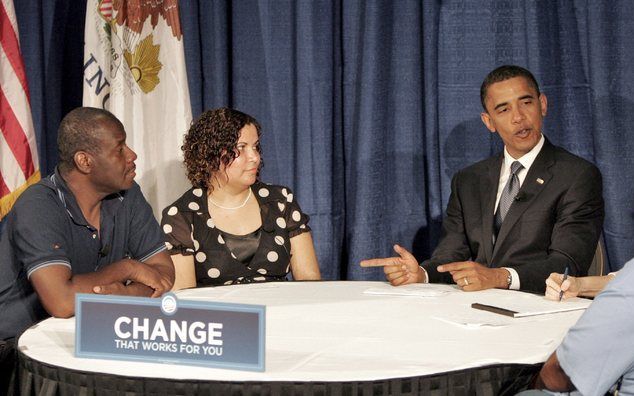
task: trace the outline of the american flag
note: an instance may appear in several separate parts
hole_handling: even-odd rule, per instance
[[[34,129],[31,115],[30,100],[25,70],[20,50],[17,24],[12,0],[0,0],[0,175],[0,221],[8,213],[19,194],[25,190],[28,186],[37,182],[40,178],[37,149]]]
[[[106,21],[110,21],[112,18],[112,0],[100,0],[99,3],[99,12],[103,15],[106,20]]]

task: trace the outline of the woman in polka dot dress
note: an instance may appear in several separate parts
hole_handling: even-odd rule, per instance
[[[192,125],[185,137],[183,149],[188,177],[193,186],[176,201],[163,210],[161,225],[166,237],[166,244],[176,268],[175,291],[182,288],[284,280],[290,270],[296,280],[319,280],[320,273],[306,214],[302,212],[290,189],[286,187],[266,184],[257,181],[261,164],[259,139],[261,132],[259,124],[253,117],[233,109],[221,108],[204,112]]]

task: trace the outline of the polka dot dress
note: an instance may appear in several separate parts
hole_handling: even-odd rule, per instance
[[[198,287],[209,286],[284,280],[290,268],[290,238],[311,230],[308,225],[309,217],[302,212],[291,191],[288,187],[264,184],[257,181],[251,188],[259,205],[262,218],[262,224],[259,243],[256,251],[250,262],[244,263],[238,260],[227,244],[222,230],[218,229],[209,214],[207,203],[207,190],[199,188],[190,189],[176,201],[164,209],[162,213],[161,227],[165,235],[166,245],[170,254],[193,255]]]

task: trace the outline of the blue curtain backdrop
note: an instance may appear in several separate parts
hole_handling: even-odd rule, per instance
[[[322,273],[326,279],[383,279],[380,269],[360,269],[357,263],[364,258],[390,255],[393,242],[412,248],[420,259],[428,257],[440,236],[439,227],[450,191],[450,177],[455,171],[502,149],[498,136],[488,132],[480,122],[479,86],[486,73],[500,64],[520,64],[534,72],[550,102],[544,132],[553,142],[597,164],[603,173],[607,215],[604,230],[611,267],[615,270],[634,255],[634,134],[628,133],[634,122],[634,21],[631,1],[564,0],[560,1],[487,1],[237,0],[233,1],[181,0],[180,5],[193,115],[217,106],[233,106],[255,116],[263,124],[264,181],[292,186],[304,210],[309,213]],[[85,4],[72,0],[15,0],[23,54],[25,58],[43,172],[50,172],[56,164],[55,138],[58,123],[67,111],[81,104],[81,90]]]

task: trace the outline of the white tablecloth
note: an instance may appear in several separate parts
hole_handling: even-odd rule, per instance
[[[527,296],[523,293],[501,290],[493,290],[467,293],[448,285],[433,285],[434,289],[448,292],[436,297],[424,297],[364,294],[367,289],[392,287],[380,282],[342,282],[282,282],[184,290],[177,293],[179,298],[266,305],[266,372],[253,372],[153,363],[126,362],[95,359],[79,359],[74,357],[75,319],[48,319],[26,331],[19,340],[19,349],[29,357],[44,363],[76,370],[138,377],[232,381],[361,381],[426,375],[493,364],[516,363],[532,364],[545,361],[559,344],[569,327],[577,321],[583,311],[578,311],[515,319],[481,311],[477,315],[491,315],[492,320],[502,320],[502,326],[464,326],[441,319],[473,316],[475,310],[469,306],[474,302],[490,301],[498,295],[506,296],[510,293]]]

